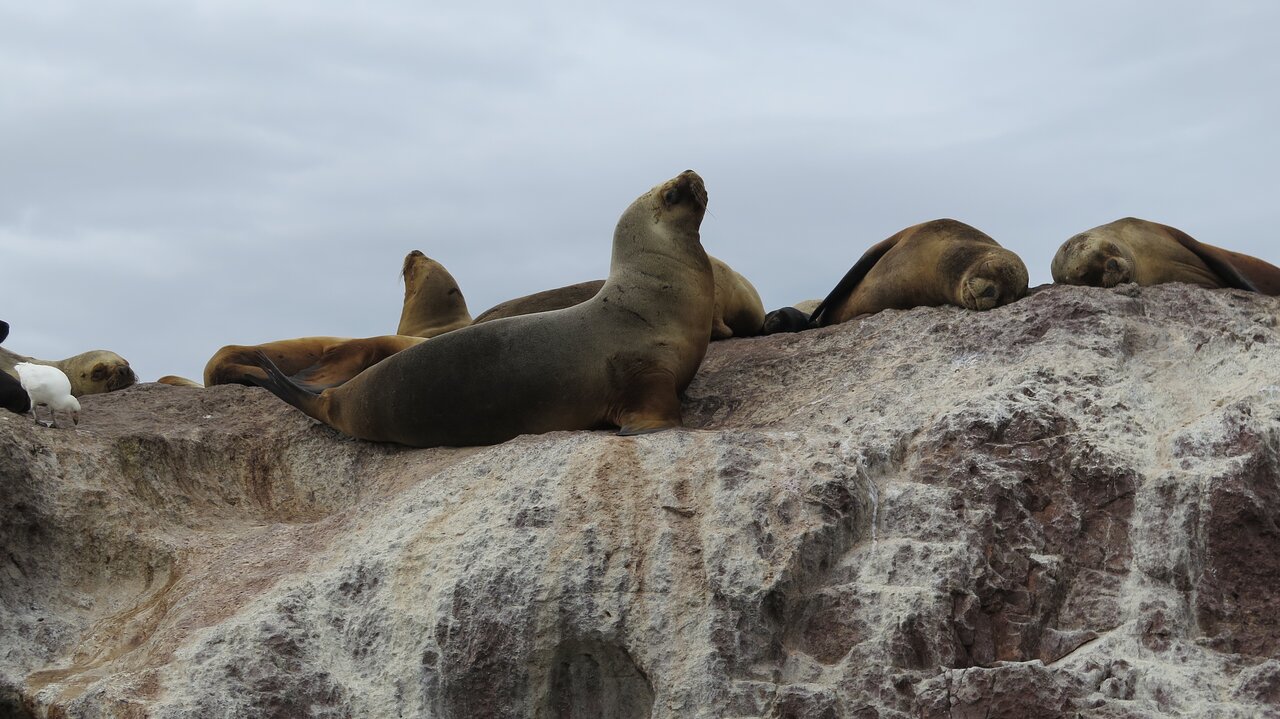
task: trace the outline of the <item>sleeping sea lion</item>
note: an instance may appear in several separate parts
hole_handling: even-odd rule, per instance
[[[1055,283],[1109,287],[1128,282],[1149,285],[1171,282],[1183,282],[1210,289],[1228,287],[1276,295],[1280,294],[1280,268],[1254,257],[1199,242],[1184,232],[1166,225],[1130,217],[1121,219],[1073,236],[1060,247],[1052,262],[1051,271]]]
[[[465,300],[455,280],[444,266],[414,249],[404,259],[401,273],[405,286],[401,317],[396,334],[355,339],[334,337],[308,337],[274,341],[258,345],[228,345],[219,349],[207,363],[204,372],[204,386],[223,384],[252,384],[251,378],[261,379],[265,376],[250,358],[260,349],[283,371],[313,389],[337,386],[379,361],[420,341],[472,324]],[[168,376],[158,381],[175,386],[201,386],[182,377]]]
[[[716,305],[710,332],[710,340],[760,335],[765,316],[762,301],[753,285],[743,276],[718,258],[709,256],[714,273]],[[605,280],[594,280],[540,292],[501,303],[480,314],[473,321],[478,324],[497,319],[553,310],[574,306],[593,298],[605,284]]]
[[[714,280],[711,265],[700,243],[699,228],[706,206],[706,191],[697,173],[687,171],[642,195],[623,212],[615,231],[609,276],[600,292],[585,303],[564,309],[497,320],[455,330],[392,356],[335,389],[312,394],[289,380],[264,354],[257,357],[268,376],[262,385],[305,413],[352,436],[419,447],[497,444],[520,434],[617,426],[627,436],[681,425],[679,393],[690,383],[707,349],[714,305]]]
[[[52,366],[61,369],[71,381],[71,395],[77,397],[114,391],[131,386],[138,380],[128,362],[118,354],[104,350],[94,350],[60,360],[43,360],[17,354],[0,347],[0,370],[16,378],[15,365],[22,362]]]
[[[951,304],[974,310],[986,310],[1015,301],[1027,294],[1029,273],[1020,258],[974,227],[951,219],[939,219],[907,228],[869,248],[814,311],[810,320],[820,326],[837,324],[857,316],[885,310]]]
[[[763,335],[798,332],[811,328],[810,315],[796,307],[790,306],[771,311],[766,314],[761,333]]]

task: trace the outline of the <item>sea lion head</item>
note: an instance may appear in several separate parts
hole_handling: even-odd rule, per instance
[[[407,254],[404,260],[401,274],[405,287],[401,318],[397,331],[399,335],[428,337],[470,323],[471,318],[465,300],[456,281],[443,265],[427,256],[419,250],[413,250]]]
[[[697,231],[705,213],[708,197],[702,178],[693,170],[686,170],[679,175],[657,186],[636,202],[644,202],[652,211],[654,224],[666,224],[674,229]]]
[[[974,262],[963,274],[959,283],[958,304],[972,310],[988,310],[1017,300],[1025,296],[1029,282],[1029,275],[1025,265],[1016,254],[1003,248],[995,247]]]
[[[0,342],[2,342],[7,338],[10,329],[8,323],[4,321],[0,321]]]
[[[136,383],[137,377],[126,360],[114,352],[103,350],[95,350],[77,355],[58,363],[68,376],[72,384],[72,394],[78,397],[83,395],[104,393],[126,388]]]
[[[1109,287],[1134,281],[1134,259],[1126,249],[1117,243],[1089,232],[1074,235],[1060,247],[1052,262],[1051,271],[1054,281],[1061,284]]]

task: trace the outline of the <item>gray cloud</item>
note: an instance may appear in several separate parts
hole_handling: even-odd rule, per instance
[[[1204,240],[1280,262],[1269,228],[1275,225],[1279,55],[1271,38],[1280,10],[1260,3],[929,3],[809,4],[801,8],[744,4],[471,4],[456,8],[398,3],[113,2],[53,2],[0,5],[0,314],[14,326],[7,347],[37,356],[60,357],[98,346],[124,353],[147,381],[169,372],[195,377],[218,345],[313,334],[368,335],[393,331],[400,308],[400,259],[414,247],[443,262],[458,279],[474,312],[513,296],[606,274],[612,226],[623,207],[648,187],[688,167],[705,176],[712,200],[703,245],[751,278],[771,307],[822,296],[869,245],[912,223],[947,215],[976,225],[1025,257],[1035,283],[1048,281],[1048,262],[1058,244],[1073,233],[1130,214],[1179,226]]]

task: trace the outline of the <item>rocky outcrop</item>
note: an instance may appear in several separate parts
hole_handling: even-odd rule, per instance
[[[987,717],[1257,717],[1280,713],[1280,299],[1227,290],[1125,286],[1112,290],[1052,287],[990,313],[926,307],[809,332],[715,343],[685,400],[686,429],[625,439],[606,432],[557,432],[484,448],[413,450],[346,439],[258,390],[229,385],[201,390],[152,385],[86,398],[79,431],[49,429],[0,413],[0,715],[65,717]]]

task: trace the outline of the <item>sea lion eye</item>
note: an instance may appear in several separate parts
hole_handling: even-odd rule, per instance
[[[676,204],[680,198],[680,193],[678,188],[670,188],[664,195],[664,202],[669,205]]]

